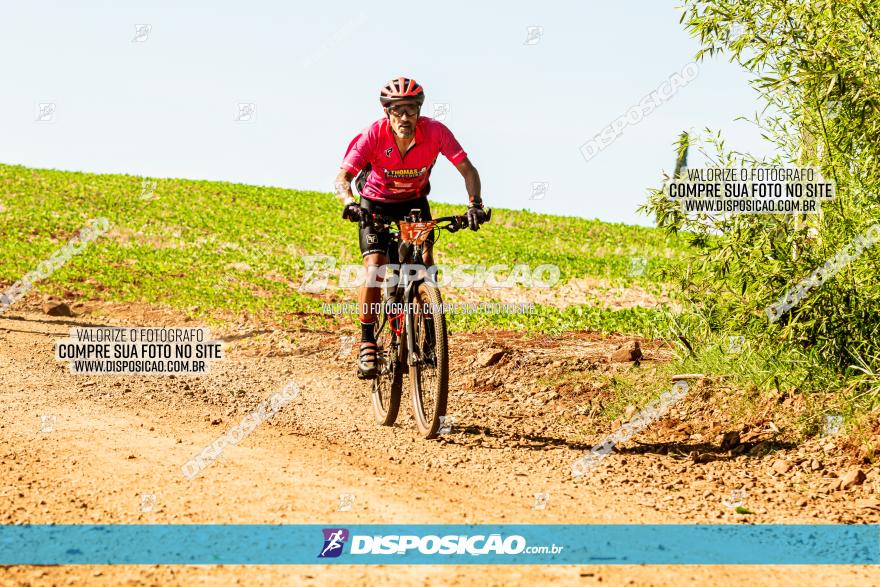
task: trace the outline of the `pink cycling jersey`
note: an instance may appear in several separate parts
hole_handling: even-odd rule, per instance
[[[389,121],[385,118],[377,120],[355,137],[349,145],[341,167],[355,174],[359,173],[367,163],[371,164],[371,170],[365,184],[362,196],[378,202],[397,202],[411,200],[421,196],[429,179],[430,172],[440,152],[455,166],[468,156],[449,129],[443,124],[431,118],[419,116],[416,126],[414,140],[403,156],[396,145]]]

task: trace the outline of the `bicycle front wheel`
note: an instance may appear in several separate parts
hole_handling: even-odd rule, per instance
[[[373,414],[379,424],[391,427],[395,422],[398,415],[403,385],[402,365],[398,359],[399,345],[399,337],[394,334],[391,327],[391,322],[383,307],[382,313],[378,321],[379,329],[376,339],[377,343],[377,377],[373,380],[372,393]]]
[[[415,419],[420,434],[429,439],[436,437],[441,424],[441,418],[446,416],[448,389],[448,351],[446,323],[439,289],[434,285],[422,282],[418,284],[412,300],[412,331],[406,334],[411,337],[414,352],[409,370]]]

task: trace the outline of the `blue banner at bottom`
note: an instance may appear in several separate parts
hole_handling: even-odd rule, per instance
[[[353,525],[191,525],[0,525],[0,565],[139,564],[533,564],[696,564],[703,565],[734,564],[815,565],[880,563],[880,525]]]

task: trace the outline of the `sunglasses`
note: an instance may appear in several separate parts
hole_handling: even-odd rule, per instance
[[[417,115],[419,112],[419,106],[415,105],[396,105],[390,107],[387,109],[390,113],[399,118],[404,116],[408,116],[412,117]]]

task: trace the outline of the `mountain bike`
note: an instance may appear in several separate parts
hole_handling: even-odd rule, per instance
[[[372,403],[374,415],[381,425],[392,426],[398,417],[402,394],[404,373],[409,377],[414,415],[419,433],[428,439],[436,437],[447,409],[449,365],[447,330],[439,287],[434,279],[421,267],[425,243],[435,231],[446,230],[452,233],[468,226],[466,216],[448,216],[425,221],[420,220],[420,210],[414,208],[404,220],[397,220],[374,213],[367,213],[362,222],[370,223],[378,230],[388,230],[390,235],[387,256],[389,263],[407,271],[395,270],[396,280],[385,274],[382,291],[382,300],[376,328],[377,356],[377,375],[372,384]],[[486,223],[491,217],[491,210],[486,209]],[[407,267],[420,266],[415,272]]]

